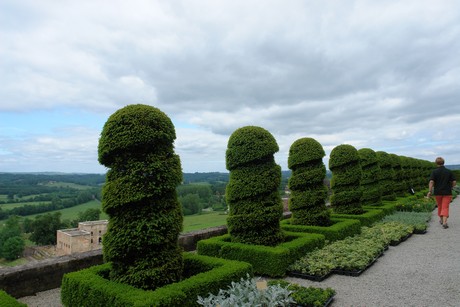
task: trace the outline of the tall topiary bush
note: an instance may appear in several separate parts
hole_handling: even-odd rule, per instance
[[[393,187],[394,183],[394,171],[392,165],[391,157],[388,153],[381,151],[376,152],[381,172],[380,180],[380,184],[382,189],[382,200],[395,200],[396,198]]]
[[[376,206],[381,205],[381,197],[382,193],[381,191],[379,179],[380,173],[380,169],[375,151],[369,148],[363,148],[358,150],[362,172],[361,180],[360,183],[362,191],[361,204],[366,205]]]
[[[176,137],[174,127],[168,116],[155,107],[140,104],[127,106],[113,113],[104,125],[99,142],[99,162],[109,168],[103,192],[102,208],[109,216],[108,230],[103,240],[104,260],[112,263],[110,275],[111,280],[144,289],[154,289],[180,280],[183,267],[182,255],[177,240],[179,234],[182,229],[182,211],[176,195],[176,188],[181,182],[182,174],[179,156],[174,153],[173,143]]]
[[[329,168],[332,172],[331,185],[332,193],[330,201],[335,213],[348,214],[360,214],[364,212],[361,205],[361,198],[362,192],[360,186],[360,182],[362,173],[358,151],[353,146],[345,144],[336,146],[330,153]]]
[[[393,171],[393,189],[396,196],[404,196],[407,191],[404,175],[404,172],[402,166],[402,162],[401,157],[395,154],[389,154],[391,160],[391,164]]]
[[[291,224],[329,226],[330,224],[330,213],[327,209],[325,203],[327,196],[327,188],[324,183],[324,179],[326,175],[326,169],[322,159],[325,155],[323,148],[319,142],[312,138],[302,138],[295,141],[291,146],[289,152],[288,167],[293,171],[288,183],[291,194],[289,201],[289,208],[292,213]]]
[[[247,126],[235,130],[229,139],[226,154],[226,166],[230,173],[229,182],[226,189],[226,199],[229,206],[229,215],[227,219],[228,230],[233,242],[272,246],[276,245],[284,240],[279,223],[282,216],[283,207],[278,190],[281,180],[281,168],[275,163],[274,155],[279,149],[275,139],[268,131],[260,127],[252,126]]]

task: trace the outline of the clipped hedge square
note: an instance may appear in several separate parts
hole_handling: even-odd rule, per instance
[[[4,291],[2,290],[0,290],[0,306],[17,307],[27,307],[27,305],[22,303],[21,303]]]
[[[332,218],[331,221],[333,224],[329,226],[311,226],[303,225],[291,224],[291,219],[282,220],[280,223],[283,230],[295,232],[310,233],[315,233],[324,235],[326,240],[333,241],[340,240],[350,236],[361,233],[361,224],[359,220],[353,219],[346,219]]]
[[[229,234],[204,240],[200,240],[197,244],[197,254],[242,261],[250,263],[253,267],[254,273],[276,277],[284,276],[289,265],[310,251],[323,246],[325,240],[325,236],[320,234],[310,234],[290,232],[283,231],[286,238],[284,242],[273,247],[269,246],[244,244],[231,242],[231,238]]]
[[[363,206],[363,209],[376,209],[383,210],[386,216],[387,215],[394,213],[396,210],[397,202],[393,201],[382,201],[382,204],[377,206]]]
[[[386,215],[384,211],[380,209],[371,209],[365,208],[363,214],[355,214],[357,215],[349,214],[339,214],[335,213],[331,214],[331,218],[350,219],[355,219],[360,221],[362,226],[369,226],[378,221],[379,221]]]
[[[184,263],[183,280],[154,290],[144,290],[108,280],[110,269],[110,263],[96,266],[76,272],[69,273],[64,275],[61,287],[61,299],[64,305],[68,307],[74,306],[83,307],[106,306],[114,307],[143,306],[197,306],[197,295],[206,296],[210,293],[217,294],[220,288],[227,288],[232,282],[253,274],[252,266],[248,263],[204,256],[188,253],[183,253]]]

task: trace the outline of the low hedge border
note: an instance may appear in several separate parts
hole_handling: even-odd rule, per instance
[[[74,306],[83,307],[106,306],[114,307],[137,306],[198,306],[197,299],[198,295],[204,296],[210,293],[218,294],[219,289],[226,288],[232,281],[236,281],[248,275],[253,276],[253,269],[249,263],[209,257],[188,253],[183,253],[184,263],[183,280],[157,289],[153,291],[147,291],[123,284],[107,280],[111,267],[109,263],[70,273],[64,275],[61,288],[61,299],[64,305],[68,307]]]
[[[338,240],[343,239],[348,236],[352,236],[361,232],[361,222],[355,219],[351,219],[331,218],[331,220],[334,224],[330,226],[312,226],[291,224],[291,219],[282,220],[280,223],[282,228],[286,231],[296,232],[311,233],[315,233],[324,235],[326,240],[332,242]]]
[[[13,297],[9,295],[9,294],[2,290],[0,290],[0,306],[17,307],[27,307],[27,305],[19,302]]]
[[[385,215],[388,215],[394,213],[396,210],[397,202],[395,201],[382,201],[382,204],[377,206],[363,206],[363,209],[371,209],[371,210],[375,209],[379,209],[384,211]]]
[[[228,259],[243,261],[250,263],[253,267],[254,273],[274,277],[280,277],[285,275],[288,266],[296,260],[310,251],[323,246],[325,242],[325,236],[320,234],[308,234],[296,232],[289,232],[283,231],[286,238],[284,242],[273,247],[269,246],[244,244],[231,242],[231,238],[229,234],[199,241],[197,244],[197,254]]]
[[[384,211],[379,209],[370,209],[366,208],[364,213],[355,215],[351,214],[339,214],[335,213],[331,214],[331,218],[351,219],[355,219],[360,221],[362,226],[369,226],[378,221],[379,221],[386,215]]]

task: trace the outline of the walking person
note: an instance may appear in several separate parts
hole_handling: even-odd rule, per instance
[[[437,203],[438,211],[438,215],[440,218],[440,222],[444,229],[448,228],[447,219],[449,216],[449,205],[452,199],[452,188],[456,186],[456,179],[453,173],[444,166],[445,160],[441,157],[437,157],[435,161],[437,168],[432,171],[430,178],[429,185],[429,190],[427,196],[428,197],[432,196],[432,190]]]

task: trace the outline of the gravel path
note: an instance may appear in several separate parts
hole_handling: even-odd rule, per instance
[[[449,229],[443,229],[438,221],[437,210],[433,211],[427,234],[413,235],[406,241],[394,247],[390,247],[376,263],[358,277],[333,275],[321,282],[316,282],[297,278],[287,277],[286,280],[306,286],[329,287],[335,289],[337,293],[331,306],[335,307],[350,306],[414,306],[419,307],[430,306],[460,306],[460,196],[451,203],[449,223]],[[32,307],[61,307],[59,288],[39,293],[35,296],[24,297],[18,300]]]

